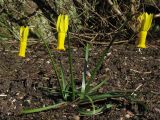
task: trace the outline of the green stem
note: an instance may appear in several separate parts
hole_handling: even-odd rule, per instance
[[[51,60],[52,68],[54,69],[56,76],[59,82],[60,80],[59,75],[57,69],[57,65],[56,67],[55,61],[52,56],[52,54],[49,48],[47,42],[46,44],[45,40],[42,39],[44,43],[49,55]]]
[[[72,63],[73,65],[72,59],[71,46],[69,34],[67,31],[68,45],[68,50],[69,58],[68,56],[69,62],[69,67],[70,73],[70,77],[72,88],[72,100],[75,100],[75,82],[73,78],[73,67]]]
[[[52,66],[52,68],[55,72],[55,74],[58,80],[58,84],[60,85],[61,93],[62,95],[63,93],[63,89],[61,83],[61,81],[59,80],[61,80],[59,76],[58,69],[57,71],[57,66],[55,62],[57,60],[55,60],[53,56],[52,58],[52,54],[48,44],[43,38],[40,34],[39,31],[37,35],[41,40],[42,40],[46,48],[50,58]]]

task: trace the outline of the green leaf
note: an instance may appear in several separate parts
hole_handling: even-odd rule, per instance
[[[102,107],[98,109],[97,110],[92,99],[90,96],[86,95],[86,96],[90,102],[92,106],[92,110],[91,111],[81,110],[78,112],[82,115],[87,115],[87,116],[100,114],[104,109],[104,107]]]
[[[67,83],[66,79],[65,81],[64,69],[62,64],[60,60],[60,68],[61,76],[60,83],[62,90],[61,88],[62,91],[61,92],[64,99],[65,101],[67,98],[68,94],[66,90],[68,89],[66,89]]]
[[[90,90],[89,89],[89,94],[94,92],[104,85],[104,83],[105,85],[107,81],[105,80],[104,80],[101,82]]]
[[[104,110],[104,107],[102,107],[97,109],[89,111],[85,110],[79,110],[80,115],[83,116],[89,116],[101,114]]]
[[[105,93],[94,95],[96,94],[90,95],[90,97],[94,102],[106,100],[106,99],[111,98],[124,97],[126,96],[126,94],[120,93],[116,93],[112,92],[114,93]],[[80,101],[80,104],[86,104],[90,103],[90,102],[87,97]]]
[[[87,44],[85,48],[85,55],[84,68],[82,75],[82,81],[81,90],[80,99],[83,99],[85,95],[86,82],[86,78],[87,66],[88,62],[89,50],[89,45]]]
[[[114,107],[113,106],[113,104],[107,104],[105,105],[107,109]]]
[[[28,114],[38,112],[45,111],[51,109],[55,109],[59,108],[63,106],[66,106],[68,104],[66,102],[62,102],[54,105],[52,105],[45,107],[38,108],[32,109],[27,109],[22,111],[22,114]]]

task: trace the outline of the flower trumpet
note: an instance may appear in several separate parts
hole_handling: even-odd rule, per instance
[[[68,29],[69,19],[68,20],[68,15],[64,15],[60,14],[58,17],[58,18],[57,22],[56,27],[58,34],[58,41],[57,50],[65,50],[64,44],[65,42],[66,33]]]
[[[24,57],[25,57],[26,48],[27,46],[27,41],[29,32],[29,28],[27,25],[26,27],[22,26],[20,28],[20,45],[19,56]]]
[[[151,26],[153,17],[153,14],[143,13],[138,17],[138,21],[140,25],[139,30],[139,36],[138,40],[137,47],[142,48],[146,48],[146,39],[147,33]]]

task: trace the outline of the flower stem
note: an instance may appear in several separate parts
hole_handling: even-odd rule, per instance
[[[69,65],[70,75],[71,84],[72,92],[72,100],[75,100],[75,82],[73,78],[73,67],[72,63],[73,65],[72,56],[71,49],[72,51],[71,46],[69,34],[67,31],[68,46],[68,50],[69,58],[68,56],[69,61]]]

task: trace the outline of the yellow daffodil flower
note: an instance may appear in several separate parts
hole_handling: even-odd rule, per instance
[[[138,17],[139,27],[139,37],[137,45],[137,47],[142,48],[146,48],[146,39],[147,33],[151,26],[153,17],[153,14],[144,13],[140,14],[140,16]]]
[[[26,48],[27,46],[27,41],[29,32],[29,28],[27,25],[26,27],[22,26],[20,28],[20,45],[19,56],[24,57],[25,57]]]
[[[64,15],[60,14],[58,17],[58,18],[57,22],[56,27],[58,34],[58,41],[57,50],[65,50],[64,43],[65,43],[65,39],[68,28],[69,21],[68,16],[69,15]]]

